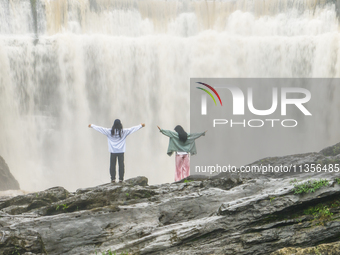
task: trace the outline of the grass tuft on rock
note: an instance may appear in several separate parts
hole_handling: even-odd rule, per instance
[[[301,184],[297,184],[297,183],[293,181],[292,183],[294,183],[294,190],[293,188],[294,194],[296,194],[313,193],[317,190],[325,186],[325,187],[329,185],[329,180],[325,179],[320,179],[319,181],[315,180],[313,181],[309,180],[306,182]]]

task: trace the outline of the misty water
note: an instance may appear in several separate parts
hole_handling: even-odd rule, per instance
[[[340,77],[340,40],[337,1],[325,1],[283,0],[275,1],[253,0],[220,1],[158,0],[31,0],[0,0],[0,154],[6,161],[22,189],[33,191],[60,185],[70,190],[109,182],[109,156],[106,137],[87,127],[90,123],[111,128],[114,119],[120,118],[125,128],[145,122],[146,127],[128,137],[125,158],[126,169],[125,178],[142,175],[148,177],[151,184],[174,181],[174,158],[166,155],[168,138],[159,134],[156,124],[166,129],[173,129],[178,123],[189,131],[189,78],[195,77]],[[333,111],[327,113],[327,121],[318,131],[322,136],[312,136],[315,141],[309,151],[319,150],[340,140],[338,113],[340,100],[333,96],[329,101]],[[281,155],[289,154],[289,148],[282,148]],[[252,157],[243,159],[249,164]],[[191,131],[200,131],[191,126]]]

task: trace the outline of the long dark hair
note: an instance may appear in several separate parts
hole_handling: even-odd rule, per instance
[[[116,133],[118,133],[120,138],[121,138],[121,135],[123,127],[120,120],[118,119],[117,118],[114,122],[114,123],[111,130],[111,136],[112,136]]]
[[[179,139],[180,141],[185,142],[186,142],[187,138],[187,134],[184,130],[182,126],[178,125],[173,129],[178,133]]]

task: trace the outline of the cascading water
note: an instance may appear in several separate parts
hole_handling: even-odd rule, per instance
[[[314,0],[284,0],[276,1],[254,0],[221,1],[155,0],[0,0],[0,153],[6,160],[23,190],[39,190],[58,185],[71,189],[97,185],[109,181],[109,156],[105,137],[86,127],[90,123],[110,127],[115,118],[120,118],[125,128],[145,121],[146,127],[127,139],[126,168],[126,178],[141,175],[148,176],[151,183],[173,182],[174,168],[174,159],[167,157],[166,152],[168,139],[159,134],[156,125],[170,130],[178,123],[189,129],[189,77],[340,77],[340,49],[339,22],[337,16],[339,1]],[[326,140],[318,141],[311,151],[339,142],[337,112],[340,102],[334,97],[332,119],[321,131],[329,134]]]

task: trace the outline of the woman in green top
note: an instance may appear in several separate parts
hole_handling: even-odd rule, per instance
[[[206,131],[201,133],[195,133],[189,134],[185,132],[183,128],[179,124],[173,129],[177,132],[162,129],[158,126],[157,126],[161,133],[169,137],[170,139],[167,153],[170,157],[176,151],[176,166],[175,181],[178,181],[189,176],[190,174],[190,162],[189,153],[193,155],[197,154],[195,143],[195,140],[200,137],[205,135]]]

